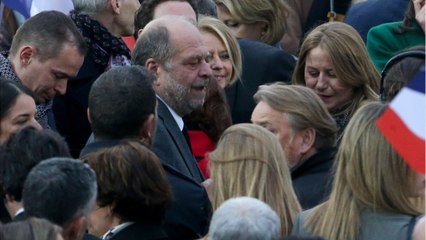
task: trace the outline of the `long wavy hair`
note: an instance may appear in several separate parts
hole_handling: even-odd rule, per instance
[[[306,85],[304,75],[306,63],[306,59],[311,50],[318,46],[329,54],[331,62],[335,71],[337,78],[344,83],[354,89],[354,94],[353,99],[349,107],[350,118],[360,106],[367,101],[378,100],[380,76],[370,58],[364,43],[357,31],[349,25],[341,22],[330,22],[321,25],[312,30],[306,37],[301,46],[298,60],[294,71],[292,80],[294,84]]]
[[[360,216],[363,210],[369,209],[415,216],[424,214],[424,196],[414,197],[413,187],[416,174],[398,154],[383,136],[376,126],[376,121],[387,106],[379,102],[366,104],[358,110],[345,130],[341,144],[336,157],[337,168],[332,190],[329,200],[313,209],[306,221],[305,226],[313,235],[317,235],[330,240],[353,239],[358,239],[360,232],[361,221]]]

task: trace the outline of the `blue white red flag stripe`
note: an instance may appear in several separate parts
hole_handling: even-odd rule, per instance
[[[26,18],[33,16],[42,11],[49,10],[55,10],[60,11],[67,14],[73,9],[73,5],[72,0],[4,0],[2,1],[4,5],[22,14]]]
[[[426,119],[425,115],[426,110],[425,85],[425,72],[423,68],[418,74],[407,86],[403,88],[393,100],[382,116],[378,119],[377,124],[378,127],[389,142],[408,164],[418,172],[425,173],[425,131]]]
[[[32,0],[2,0],[3,4],[11,9],[12,9],[22,14],[25,18],[29,18],[30,17],[30,13],[32,2]]]

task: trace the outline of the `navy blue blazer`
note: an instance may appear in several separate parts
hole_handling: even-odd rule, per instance
[[[276,47],[275,47],[256,41],[244,39],[238,39],[242,55],[242,66],[243,66],[241,78],[233,84],[225,89],[228,102],[231,110],[232,120],[234,124],[239,123],[246,123],[251,122],[251,115],[256,105],[252,96],[256,93],[258,86],[268,83],[277,82],[283,82],[290,83],[295,64],[295,60],[293,56]]]

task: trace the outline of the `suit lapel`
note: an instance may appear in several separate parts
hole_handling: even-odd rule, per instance
[[[202,181],[199,168],[198,167],[195,159],[191,152],[185,139],[175,120],[166,105],[160,100],[158,100],[158,116],[161,121],[163,121],[164,126],[169,134],[171,138],[177,147],[183,161],[182,163],[186,166],[190,173],[193,178],[198,181]]]

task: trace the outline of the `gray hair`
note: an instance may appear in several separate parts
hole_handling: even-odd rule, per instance
[[[107,0],[72,0],[74,6],[74,10],[79,13],[87,14],[88,15],[92,15],[92,16],[104,10],[107,6]]]
[[[186,22],[193,25],[196,29],[196,23],[190,18],[185,16],[181,16],[167,15],[154,20],[147,24],[142,32],[138,38],[132,54],[132,64],[137,65],[145,66],[146,61],[150,58],[152,58],[158,63],[164,66],[167,71],[171,69],[172,66],[169,63],[169,61],[178,51],[170,39],[170,32],[167,26],[172,22],[180,21],[182,22]]]
[[[236,198],[232,198],[226,201],[217,209],[213,215],[208,236],[210,240],[220,240],[224,239],[243,240],[268,240],[279,239],[281,226],[279,217],[273,209],[265,203],[257,199],[249,197],[240,197]]]
[[[32,169],[27,178],[24,185],[23,194],[24,209],[27,215],[31,217],[35,217],[44,218],[63,227],[78,216],[87,216],[96,198],[97,190],[96,174],[88,165],[79,160],[68,158],[51,158],[41,162]]]

